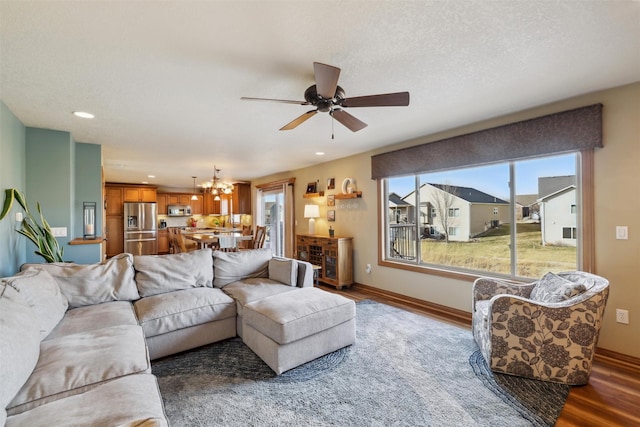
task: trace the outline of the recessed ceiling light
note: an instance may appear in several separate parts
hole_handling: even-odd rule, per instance
[[[155,175],[148,175],[148,178],[155,178]]]
[[[326,154],[323,152],[317,152],[315,153],[317,156],[321,156]]]
[[[95,117],[93,114],[87,112],[77,111],[76,111],[72,113],[74,114],[74,115],[81,118],[91,119]]]
[[[143,181],[140,183],[144,184],[148,184],[148,181]]]

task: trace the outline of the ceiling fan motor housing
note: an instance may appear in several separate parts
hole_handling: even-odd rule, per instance
[[[345,93],[343,89],[339,86],[336,87],[336,91],[332,99],[325,99],[317,93],[316,85],[313,85],[305,90],[304,97],[307,102],[312,105],[316,106],[318,110],[322,112],[326,112],[331,110],[333,106],[340,106],[345,98]]]

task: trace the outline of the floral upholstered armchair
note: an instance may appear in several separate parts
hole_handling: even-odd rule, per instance
[[[473,284],[473,334],[489,367],[496,372],[573,385],[587,384],[609,290],[609,282],[603,278],[586,272],[574,271],[555,274],[547,273],[541,280],[528,284],[516,284],[489,278],[479,278]]]

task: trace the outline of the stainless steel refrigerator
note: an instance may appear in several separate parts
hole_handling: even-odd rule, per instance
[[[124,251],[136,255],[140,255],[157,254],[157,207],[155,202],[128,202],[124,204]]]

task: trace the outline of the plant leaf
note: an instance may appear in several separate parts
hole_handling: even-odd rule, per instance
[[[5,199],[2,211],[0,214],[0,220],[2,220],[8,213],[11,209],[13,204],[14,198],[14,189],[6,189],[5,192]]]

